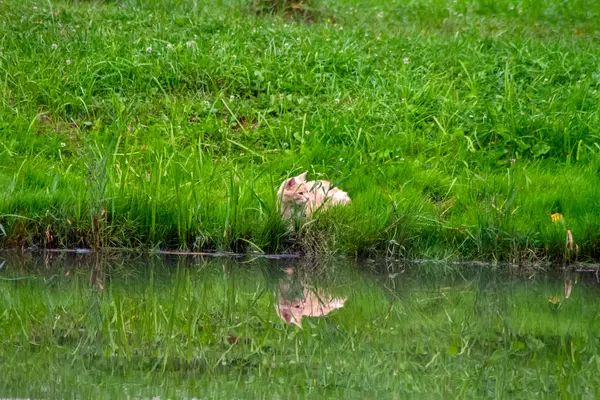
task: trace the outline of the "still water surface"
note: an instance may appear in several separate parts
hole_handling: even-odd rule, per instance
[[[316,261],[122,255],[106,256],[58,253],[4,253],[0,255],[0,398],[307,398],[426,398],[487,397],[598,398],[600,394],[600,291],[594,278],[583,274],[558,275],[510,274],[505,270],[479,266],[459,267],[437,263],[410,265],[380,262]]]

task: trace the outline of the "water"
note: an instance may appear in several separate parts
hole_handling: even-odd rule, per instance
[[[299,260],[240,259],[127,255],[0,253],[0,398],[298,398],[367,398],[496,397],[597,398],[600,393],[600,297],[596,281],[584,273],[567,275],[510,274],[505,270],[479,266],[463,267],[435,264],[402,265],[379,262],[310,262]]]

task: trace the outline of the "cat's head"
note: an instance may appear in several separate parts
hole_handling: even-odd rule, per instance
[[[307,203],[309,199],[309,194],[305,184],[306,182],[306,171],[298,176],[290,178],[286,180],[282,183],[278,192],[278,196],[282,203],[283,204],[290,204],[294,203],[299,205],[303,205]]]

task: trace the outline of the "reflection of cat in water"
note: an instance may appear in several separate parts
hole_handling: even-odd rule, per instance
[[[286,322],[302,327],[302,316],[324,316],[336,309],[343,307],[346,299],[334,298],[319,290],[315,291],[299,286],[288,283],[284,283],[280,285],[278,293],[278,302],[275,306],[278,315]],[[285,274],[291,276],[292,270],[288,269]]]

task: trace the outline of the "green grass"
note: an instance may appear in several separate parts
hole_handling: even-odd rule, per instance
[[[332,253],[442,258],[477,258],[522,262],[542,259],[571,260],[576,255],[565,251],[565,231],[572,230],[580,259],[600,259],[600,181],[599,60],[600,4],[584,1],[535,0],[527,1],[321,1],[293,17],[255,12],[257,2],[136,1],[88,2],[71,1],[43,2],[5,0],[0,5],[0,197],[0,246],[158,248],[243,251]],[[277,215],[275,191],[285,177],[305,171],[312,177],[338,181],[354,200],[352,206],[319,216],[315,222],[289,230]],[[551,224],[550,213],[563,213],[564,223]]]
[[[600,351],[597,285],[581,276],[575,278],[570,298],[564,299],[563,280],[540,276],[512,278],[504,271],[450,268],[442,265],[400,266],[371,265],[371,269],[335,262],[319,266],[261,260],[237,264],[230,260],[172,259],[133,256],[108,258],[56,255],[16,257],[4,254],[5,264],[0,274],[0,357],[5,368],[0,376],[0,390],[5,397],[149,398],[153,397],[266,398],[363,398],[367,397],[472,398],[490,397],[593,398],[598,397]],[[331,295],[348,297],[345,306],[323,318],[304,318],[303,329],[283,322],[275,313],[276,289],[284,276],[282,267],[297,266],[297,279],[310,287],[318,287]],[[94,270],[102,283],[89,284]],[[556,307],[547,301],[556,296],[562,299]]]

